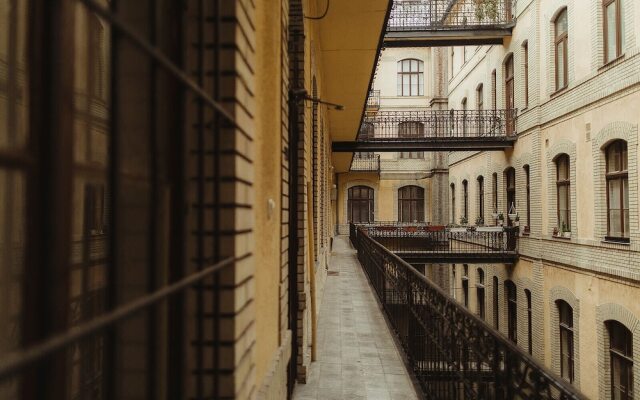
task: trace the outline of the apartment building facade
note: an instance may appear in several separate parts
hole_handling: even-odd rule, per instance
[[[342,234],[348,233],[348,223],[355,222],[443,223],[446,218],[446,202],[441,188],[446,187],[447,177],[445,158],[437,153],[418,151],[388,152],[354,152],[350,172],[337,175],[337,207],[338,231]],[[434,105],[438,96],[433,86],[435,69],[431,48],[385,48],[379,57],[365,116],[359,134],[359,139],[374,138],[383,138],[387,135],[397,134],[408,137],[425,135],[425,121],[423,115],[441,104]]]
[[[449,154],[449,222],[485,225],[520,225],[519,260],[515,265],[454,265],[450,293],[591,398],[630,398],[640,384],[640,370],[638,365],[640,308],[637,303],[640,229],[638,219],[638,110],[640,106],[640,61],[639,48],[640,4],[636,1],[568,1],[526,0],[515,3],[516,23],[511,37],[502,45],[451,47],[446,52],[448,71],[448,108],[458,110],[517,109],[516,145],[505,151],[453,152]]]

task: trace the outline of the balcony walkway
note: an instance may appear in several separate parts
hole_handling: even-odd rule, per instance
[[[347,236],[337,236],[334,240],[330,271],[336,271],[339,275],[328,275],[319,315],[318,328],[319,337],[317,359],[310,368],[307,384],[298,384],[295,389],[293,400],[349,399],[396,400],[419,399],[379,305],[356,256]]]

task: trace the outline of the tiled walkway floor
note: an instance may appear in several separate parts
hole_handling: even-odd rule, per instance
[[[297,384],[294,394],[294,400],[333,400],[344,399],[397,400],[418,399],[415,391],[377,302],[347,237],[341,236],[335,238],[330,271],[338,271],[339,275],[328,275],[319,315],[318,328],[319,339],[317,355],[319,359],[311,365],[307,384]]]

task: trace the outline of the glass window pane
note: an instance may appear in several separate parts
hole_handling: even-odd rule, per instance
[[[605,44],[606,48],[607,62],[612,60],[617,57],[617,30],[616,21],[617,17],[616,12],[616,1],[607,6],[605,11],[606,13],[605,20],[606,25],[605,29],[606,33],[606,42]]]
[[[624,4],[626,0],[619,0],[618,2],[620,9],[620,27],[621,49],[623,53],[625,51],[626,43],[626,36],[625,38],[626,31],[625,14],[624,12],[625,8],[625,4]]]
[[[559,42],[556,47],[556,64],[557,84],[557,88],[563,88],[565,85],[565,78],[564,74],[565,70],[564,61],[564,42]]]
[[[567,11],[565,10],[561,12],[561,14],[557,17],[556,22],[556,37],[557,37],[567,32],[567,27],[568,23],[567,18]]]

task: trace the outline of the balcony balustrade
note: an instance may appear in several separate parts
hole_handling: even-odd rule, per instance
[[[380,90],[371,90],[367,99],[366,107],[366,111],[371,112],[377,112],[380,108]]]
[[[412,46],[457,45],[468,45],[501,44],[505,36],[510,36],[514,23],[512,0],[406,0],[402,1],[396,0],[393,5],[387,27],[387,32],[385,38],[385,45],[400,47]]]
[[[391,111],[379,112],[375,115],[365,116],[356,142],[334,142],[333,150],[337,152],[368,151],[384,152],[409,151],[503,150],[512,147],[516,140],[516,121],[517,109],[507,110],[438,110],[418,111]]]
[[[353,172],[380,172],[380,155],[371,153],[356,153],[353,158],[351,164],[350,170]]]
[[[367,227],[351,225],[351,242],[357,250],[359,260],[406,355],[409,367],[414,374],[426,398],[437,399],[563,399],[586,399],[573,386],[548,370],[477,316],[472,313],[397,255],[369,235]]]
[[[448,228],[444,226],[419,225],[413,224],[384,223],[386,224],[362,224],[357,227],[389,250],[408,262],[419,263],[513,263],[518,259],[518,227],[490,227]]]

